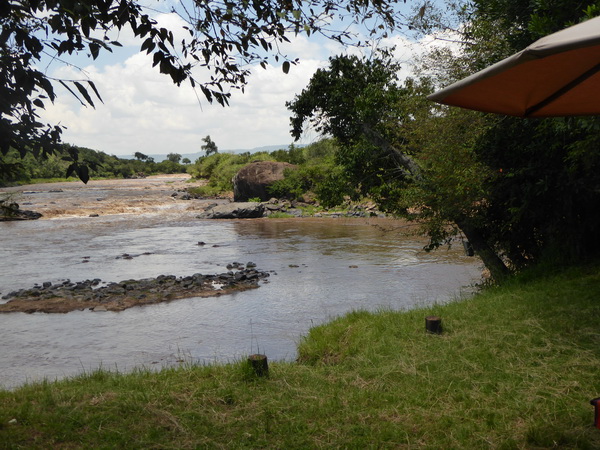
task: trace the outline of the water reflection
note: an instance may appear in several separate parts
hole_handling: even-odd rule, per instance
[[[272,359],[294,359],[297,341],[309,328],[353,309],[402,308],[448,300],[461,287],[479,278],[480,265],[457,250],[428,253],[422,252],[423,240],[406,237],[402,231],[385,231],[390,223],[364,222],[342,219],[298,220],[200,221],[190,215],[170,216],[168,221],[161,215],[146,214],[141,216],[117,216],[4,223],[0,237],[0,289],[3,293],[46,281],[100,279],[107,281],[150,277],[162,274],[189,275],[197,272],[212,273],[224,271],[227,263],[254,261],[261,270],[274,271],[269,280],[258,289],[221,297],[188,299],[113,313],[74,312],[65,315],[25,314],[0,315],[0,338],[3,344],[3,357],[0,361],[0,385],[11,387],[30,379],[62,377],[101,366],[125,370],[140,365],[152,367],[175,364],[182,358],[194,361],[227,361],[261,349]],[[124,253],[136,256],[130,260],[117,258]]]

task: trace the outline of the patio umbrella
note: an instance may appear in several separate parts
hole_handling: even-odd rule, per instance
[[[523,50],[485,69],[432,94],[428,98],[439,103],[457,106],[482,111],[525,117],[539,117],[589,115],[600,115],[600,16],[545,37],[535,42]]]

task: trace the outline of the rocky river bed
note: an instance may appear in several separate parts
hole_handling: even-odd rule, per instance
[[[170,301],[183,298],[217,296],[259,287],[259,280],[269,277],[269,273],[256,270],[253,263],[243,264],[235,262],[227,266],[231,269],[226,273],[206,275],[199,273],[183,277],[172,275],[162,275],[152,278],[105,283],[98,279],[73,282],[66,280],[60,283],[45,282],[35,285],[31,288],[11,292],[1,298],[9,302],[0,305],[0,313],[18,312],[35,313],[63,313],[87,309],[94,311],[122,311],[128,308]]]
[[[82,217],[97,218],[109,215],[136,215],[161,212],[172,214],[195,214],[198,219],[243,218],[266,217],[275,213],[286,213],[290,216],[302,217],[303,211],[293,202],[272,200],[264,203],[232,203],[227,199],[198,199],[188,194],[188,188],[202,185],[203,181],[192,181],[188,174],[157,175],[141,179],[105,180],[91,180],[87,185],[77,181],[32,185],[0,189],[4,199],[2,204],[15,209],[5,216],[6,220],[40,219],[45,220]],[[68,279],[59,282],[43,281],[31,287],[3,293],[0,313],[18,312],[35,313],[64,313],[79,310],[106,311],[121,311],[128,308],[164,302],[184,298],[217,296],[259,287],[259,281],[268,277],[269,273],[256,270],[254,263],[243,264],[235,262],[227,266],[228,272],[213,274],[196,274],[185,276],[168,275],[162,274],[154,278],[132,279],[115,282],[104,282],[98,278],[75,281]],[[333,213],[323,215],[333,217],[347,216],[358,217],[370,216],[371,212],[362,208],[353,208],[343,214]],[[131,259],[136,256],[125,253],[116,258]],[[89,262],[89,257],[84,256],[81,263]],[[205,242],[198,242],[198,246],[205,246]]]
[[[126,180],[90,180],[87,186],[80,182],[10,188],[12,200],[44,215],[38,220],[0,222],[0,291],[2,296],[37,286],[41,296],[55,286],[73,296],[79,290],[109,295],[107,291],[132,292],[136,281],[146,285],[148,292],[160,278],[164,284],[189,283],[197,273],[207,277],[252,269],[271,275],[258,281],[259,287],[228,292],[222,286],[206,296],[192,296],[171,301],[162,301],[118,311],[94,312],[89,304],[65,314],[23,313],[0,314],[0,340],[4,345],[0,362],[0,388],[11,388],[27,381],[62,378],[100,367],[125,371],[138,367],[161,367],[189,363],[231,362],[253,353],[264,353],[272,360],[294,360],[298,343],[310,328],[353,310],[401,310],[450,301],[471,291],[469,286],[480,281],[481,261],[465,255],[461,245],[424,253],[425,241],[400,221],[381,217],[273,218],[217,220],[198,219],[199,212],[209,205],[227,200],[183,199],[187,176]],[[245,263],[243,268],[232,267],[233,260]],[[247,267],[250,260],[257,267]],[[0,305],[9,300],[0,298]]]

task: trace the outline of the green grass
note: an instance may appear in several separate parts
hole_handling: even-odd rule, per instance
[[[600,431],[593,427],[593,409],[588,400],[600,396],[600,298],[600,269],[596,266],[569,270],[544,277],[522,277],[458,303],[405,312],[355,312],[315,329],[300,343],[298,363],[271,363],[269,378],[254,378],[244,361],[228,365],[171,369],[156,373],[140,371],[125,376],[101,371],[66,381],[25,386],[13,392],[0,392],[0,447],[13,448],[335,448],[429,448],[433,449],[524,448],[600,448]],[[424,332],[425,316],[434,314],[443,317],[444,335],[429,335]]]
[[[229,193],[218,187],[210,186],[206,185],[204,186],[200,186],[188,188],[187,189],[190,194],[202,197],[220,197],[225,196]]]
[[[279,211],[275,211],[277,212],[273,212],[268,215],[267,218],[274,219],[291,218],[296,217],[293,215],[285,212]]]

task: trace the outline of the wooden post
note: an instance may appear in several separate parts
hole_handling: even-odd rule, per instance
[[[590,404],[594,406],[595,408],[595,413],[594,424],[596,428],[600,429],[600,397],[594,399],[590,401]]]
[[[426,331],[433,334],[442,334],[442,329],[441,318],[436,316],[430,316],[426,317]]]
[[[268,377],[268,371],[269,373],[267,356],[260,354],[253,354],[248,357],[248,361],[250,365],[254,371],[257,376],[262,377]]]

